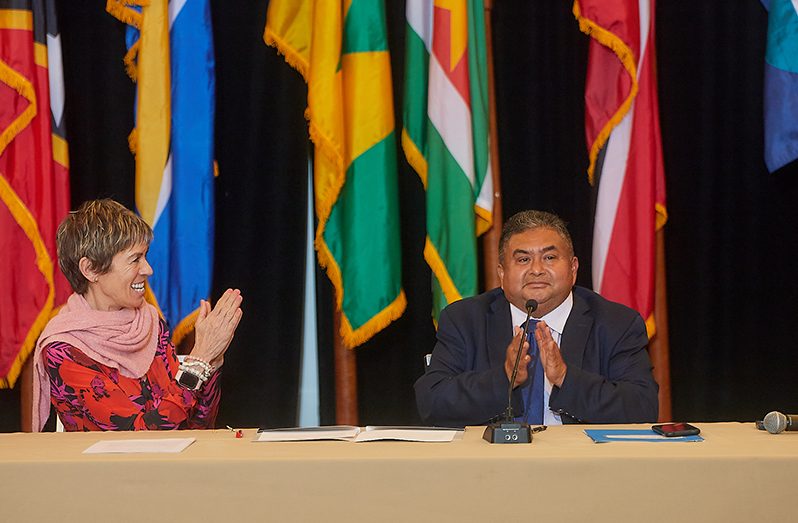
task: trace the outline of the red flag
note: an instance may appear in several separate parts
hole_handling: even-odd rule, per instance
[[[650,338],[655,333],[654,306],[656,257],[656,232],[666,221],[664,176],[659,123],[655,67],[654,22],[655,0],[575,0],[573,9],[581,30],[591,36],[585,97],[586,109],[586,132],[590,162],[588,171],[591,181],[598,180],[598,197],[594,229],[593,266],[593,282],[595,290],[607,298],[634,308],[645,318]],[[602,148],[604,153],[599,167],[596,162]]]
[[[69,294],[69,286],[57,266],[55,255],[55,231],[69,208],[68,157],[63,131],[63,87],[59,39],[56,27],[54,0],[43,2],[14,2],[15,9],[0,9],[0,268],[0,387],[12,387],[41,330],[49,319],[54,307],[62,303]]]

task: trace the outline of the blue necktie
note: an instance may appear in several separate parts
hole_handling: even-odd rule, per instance
[[[528,366],[528,383],[526,387],[525,398],[525,412],[524,421],[531,425],[541,425],[543,422],[544,381],[545,382],[543,367],[540,362],[538,345],[534,334],[538,320],[530,319],[527,332],[527,338],[529,342],[529,348],[528,353],[532,358]]]

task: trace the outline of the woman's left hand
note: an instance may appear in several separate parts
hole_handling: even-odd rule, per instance
[[[238,289],[228,289],[218,301],[215,307],[211,310],[210,302],[201,299],[198,316],[195,325],[195,343],[194,347],[189,355],[207,361],[216,368],[220,367],[224,359],[224,355],[232,340],[243,313],[240,307],[243,299]]]

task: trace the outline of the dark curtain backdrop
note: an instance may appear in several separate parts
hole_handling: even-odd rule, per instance
[[[674,417],[692,420],[752,420],[773,409],[798,413],[798,387],[792,375],[798,364],[793,332],[798,315],[793,260],[797,251],[798,163],[768,175],[763,163],[762,88],[766,14],[759,1],[711,2],[661,1],[656,11],[660,108],[669,208],[666,236]],[[217,61],[217,242],[214,296],[232,285],[244,290],[245,316],[226,360],[219,425],[282,426],[296,424],[299,354],[301,344],[308,141],[303,113],[307,91],[301,79],[261,38],[268,2],[251,0],[212,1]],[[590,286],[590,257],[594,193],[587,182],[582,100],[588,40],[578,29],[567,0],[494,0],[493,25],[504,216],[530,207],[558,212],[569,223],[580,262],[579,284]],[[64,51],[73,204],[105,195],[133,205],[133,161],[125,142],[132,123],[134,88],[122,69],[124,27],[104,12],[104,1],[59,3]],[[422,357],[435,343],[430,316],[429,271],[423,260],[425,198],[418,178],[402,159],[400,169],[404,286],[410,304],[404,316],[357,351],[360,416],[362,424],[417,423],[412,383],[422,371]],[[334,423],[331,339],[331,288],[317,269],[320,372],[322,423]],[[392,55],[397,122],[401,122],[404,31],[404,1],[386,1]],[[1,391],[2,430],[18,430],[18,391]]]

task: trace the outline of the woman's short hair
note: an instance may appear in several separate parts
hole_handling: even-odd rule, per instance
[[[531,229],[546,228],[553,230],[561,236],[570,251],[569,255],[574,256],[573,244],[565,222],[557,215],[543,211],[533,210],[528,210],[517,213],[509,218],[504,224],[499,243],[499,264],[504,263],[504,258],[505,250],[511,236],[521,233]]]
[[[56,242],[59,265],[74,291],[82,295],[88,290],[88,281],[80,270],[79,263],[84,256],[88,259],[92,270],[100,274],[107,273],[116,254],[135,245],[142,244],[149,245],[153,237],[153,231],[144,220],[122,205],[111,199],[85,201],[76,211],[70,212],[57,229]]]

